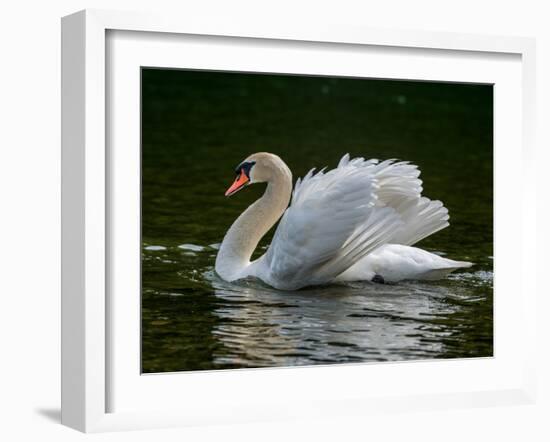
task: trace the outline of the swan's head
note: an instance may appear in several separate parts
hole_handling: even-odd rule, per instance
[[[268,182],[274,179],[274,175],[281,173],[282,169],[290,174],[290,171],[284,162],[276,155],[264,152],[252,154],[248,157],[237,166],[235,170],[236,175],[236,179],[226,192],[225,196],[231,196],[248,185],[254,183]]]

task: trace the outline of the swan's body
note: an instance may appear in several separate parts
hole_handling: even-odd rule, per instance
[[[404,162],[351,159],[346,154],[336,168],[327,172],[309,173],[292,188],[292,174],[284,162],[276,155],[265,153],[250,155],[237,169],[237,179],[225,195],[232,195],[249,183],[268,182],[264,195],[244,211],[229,229],[223,241],[216,259],[216,272],[225,280],[232,281],[248,277],[255,277],[278,289],[293,290],[307,286],[345,281],[374,280],[397,282],[406,279],[438,279],[461,267],[470,267],[471,263],[450,260],[411,246],[422,239],[448,226],[448,212],[441,202],[422,197],[420,173],[416,166]],[[270,247],[265,254],[251,263],[250,259],[258,242],[281,217]]]

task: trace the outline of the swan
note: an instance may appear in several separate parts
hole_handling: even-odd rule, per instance
[[[311,169],[303,179],[298,179],[293,191],[291,171],[279,156],[265,152],[251,154],[235,168],[236,178],[224,195],[231,196],[252,183],[267,183],[265,193],[241,214],[227,231],[216,256],[215,271],[224,280],[230,282],[253,276],[278,290],[298,290],[302,287],[352,281],[395,282],[403,280],[433,280],[443,278],[456,269],[470,267],[472,263],[448,259],[412,246],[422,239],[448,226],[449,213],[440,201],[433,201],[421,195],[423,189],[418,167],[405,161],[350,158],[349,154],[344,155],[336,168],[328,171]],[[280,220],[267,252],[252,262],[251,257],[261,238]]]

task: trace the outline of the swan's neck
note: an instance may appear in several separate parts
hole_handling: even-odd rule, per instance
[[[230,281],[246,276],[245,270],[250,264],[250,259],[260,240],[273,226],[285,211],[289,203],[292,190],[292,176],[289,169],[284,164],[273,171],[271,179],[267,181],[267,186],[263,196],[251,205],[240,215],[227,232],[222,243],[216,258],[216,272],[224,279]]]

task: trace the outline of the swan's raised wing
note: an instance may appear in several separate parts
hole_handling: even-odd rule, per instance
[[[449,220],[448,210],[444,207],[442,202],[437,200],[433,201],[421,195],[422,191],[422,182],[419,177],[420,173],[416,165],[405,162],[397,162],[393,160],[387,160],[378,164],[358,166],[370,168],[379,186],[377,193],[379,203],[387,207],[391,207],[398,212],[404,227],[391,239],[392,244],[413,245],[426,237],[448,226]]]
[[[432,201],[422,196],[422,182],[419,177],[420,172],[416,166],[407,162],[352,159],[346,154],[341,160],[337,168],[327,172],[321,171],[315,174],[311,170],[304,178],[296,183],[291,204],[281,219],[270,247],[264,258],[269,274],[264,277],[274,286],[292,289],[308,284],[318,284],[330,281],[381,245],[387,243],[411,245],[448,226],[448,211],[440,201]]]
[[[350,161],[346,155],[337,168],[327,172],[321,171],[315,174],[311,170],[304,178],[296,183],[291,204],[281,219],[268,251],[263,258],[269,273],[263,277],[275,287],[293,289],[309,284],[319,284],[328,282],[380,245],[389,242],[401,228],[403,223],[397,211],[380,203],[378,196],[380,188],[376,177],[372,170],[377,164],[377,160],[367,161],[357,159]]]

